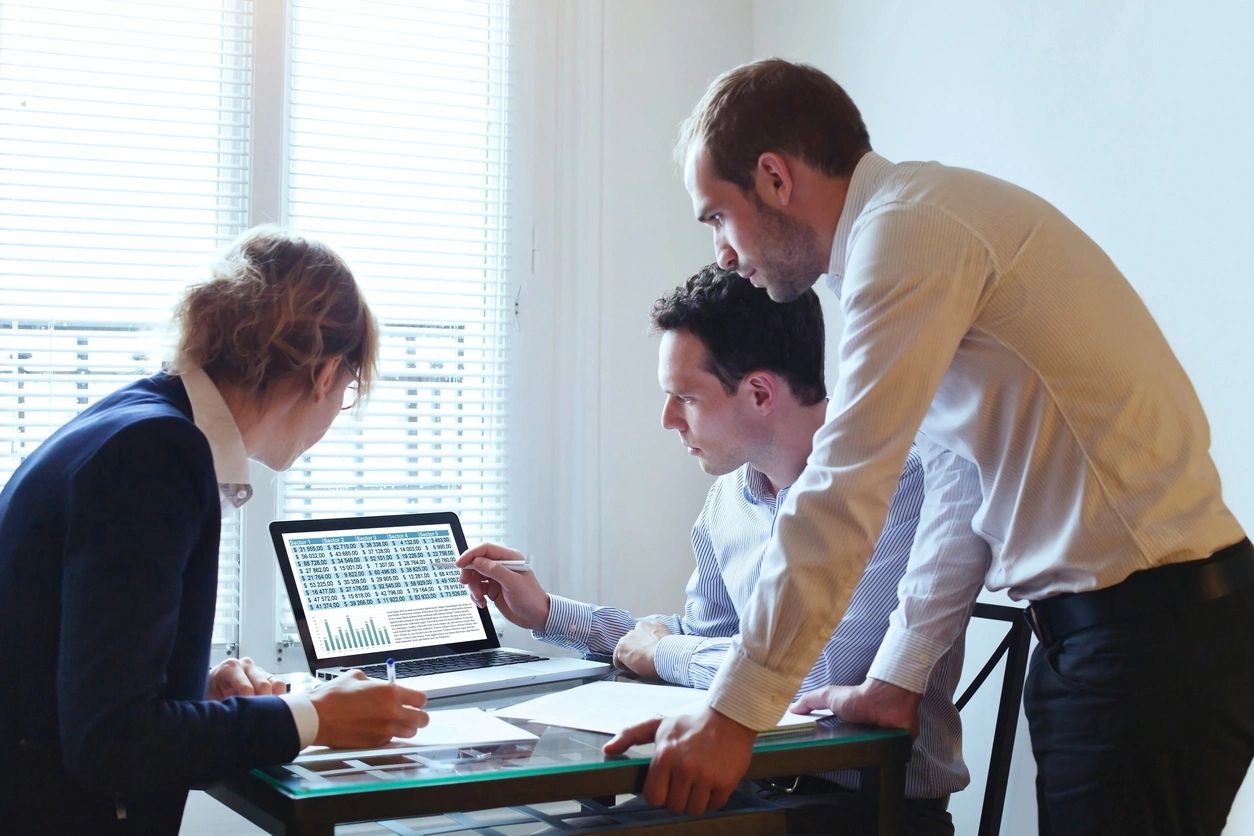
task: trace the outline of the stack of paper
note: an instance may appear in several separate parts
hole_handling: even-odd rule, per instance
[[[411,738],[394,738],[390,745],[377,749],[351,750],[359,754],[404,751],[425,747],[443,747],[476,746],[537,740],[537,735],[513,725],[478,708],[466,708],[428,711],[429,724]],[[329,756],[343,758],[345,750],[333,750],[323,746],[310,746],[301,752],[298,761],[315,760]]]
[[[658,716],[673,716],[698,712],[707,704],[708,692],[690,688],[629,682],[601,681],[549,694],[498,710],[496,716],[535,721],[550,725],[615,734],[636,723]],[[772,731],[791,731],[814,725],[821,715],[799,715],[786,712]]]
[[[434,710],[428,712],[430,723],[411,738],[393,738],[396,743],[423,746],[462,746],[537,740],[537,735],[506,722],[478,708]]]

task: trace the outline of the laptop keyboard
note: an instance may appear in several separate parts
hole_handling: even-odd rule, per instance
[[[500,650],[487,650],[451,656],[401,661],[395,663],[396,677],[401,678],[515,664],[548,659],[546,657]],[[370,678],[387,679],[386,664],[365,665],[361,668]]]

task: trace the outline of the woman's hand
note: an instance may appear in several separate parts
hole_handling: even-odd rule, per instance
[[[222,700],[237,696],[260,696],[285,694],[288,688],[286,684],[260,667],[249,657],[237,658],[229,658],[210,670],[206,698],[210,700]]]

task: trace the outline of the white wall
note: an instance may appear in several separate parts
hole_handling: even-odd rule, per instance
[[[845,86],[864,113],[876,150],[892,159],[932,159],[982,170],[1029,187],[1056,204],[1104,246],[1146,301],[1190,374],[1210,418],[1214,451],[1230,505],[1248,530],[1254,525],[1254,441],[1247,429],[1254,410],[1254,349],[1248,324],[1254,311],[1254,269],[1239,246],[1254,235],[1254,213],[1243,202],[1254,187],[1254,117],[1249,106],[1254,69],[1248,34],[1254,26],[1254,7],[1234,1],[1201,3],[968,0],[950,4],[876,0],[851,0],[841,3],[759,0],[754,5],[754,57],[775,55],[818,65]],[[1004,834],[1035,834],[1030,749],[1017,750]],[[1254,831],[1254,784],[1248,779],[1230,819],[1228,834]],[[961,832],[972,832],[980,798],[971,791],[954,799]],[[976,705],[967,720],[968,753],[983,752],[987,737]],[[971,644],[986,643],[985,631],[978,631]]]
[[[528,426],[519,427],[511,455],[519,457],[515,486],[518,540],[544,566],[542,580],[563,594],[626,607],[640,614],[680,608],[684,584],[693,567],[688,533],[710,483],[672,433],[660,429],[661,397],[656,378],[657,340],[647,334],[650,304],[713,258],[708,239],[695,221],[671,153],[677,127],[714,74],[750,56],[752,12],[749,2],[698,1],[536,2],[541,69],[533,80],[538,133],[551,132],[552,157],[530,171],[521,171],[519,187],[536,189],[536,271],[522,287],[519,345],[514,371],[519,396],[530,401]],[[693,49],[694,40],[721,46],[718,50]]]

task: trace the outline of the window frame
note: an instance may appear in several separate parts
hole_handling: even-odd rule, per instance
[[[276,640],[280,616],[279,598],[282,588],[267,523],[282,516],[282,476],[252,462],[250,472],[255,495],[240,511],[239,647],[215,645],[211,651],[214,662],[243,653],[268,670],[277,673],[309,670],[300,642]],[[289,72],[291,15],[287,0],[254,0],[252,183],[249,202],[249,224],[286,223],[288,115],[292,87]],[[516,322],[521,314],[522,285],[534,274],[533,183],[521,179],[509,195],[512,233],[508,253],[509,285],[515,299]],[[538,3],[513,1],[510,12],[510,78],[523,81],[512,86],[511,96],[529,96],[539,52],[532,38],[518,35],[532,30],[549,14]],[[546,147],[535,135],[541,122],[519,123],[519,108],[511,108],[511,142],[508,165],[511,172],[532,172],[535,149]],[[518,521],[532,518],[537,509],[515,501],[521,495],[512,472],[517,465],[511,457],[507,474],[507,530],[513,535]],[[507,385],[512,427],[537,421],[516,419],[515,396],[523,391],[512,374]],[[517,442],[512,428],[505,442],[512,449]],[[522,406],[534,416],[534,403]],[[510,338],[519,337],[523,329],[515,328]],[[499,634],[503,620],[497,617]]]
[[[238,163],[247,186],[246,203],[223,231],[223,244],[242,229],[264,223],[287,223],[288,192],[292,38],[290,0],[245,0],[252,27],[251,47],[241,35],[239,59],[251,58],[249,86],[239,92],[250,101],[249,111],[239,113],[240,133],[248,132],[247,154]],[[244,653],[275,672],[305,669],[304,653],[290,643],[279,642],[282,590],[267,524],[283,515],[283,476],[254,463],[249,469],[254,491],[252,500],[223,523],[238,530],[238,564],[233,568],[229,552],[223,564],[226,595],[237,598],[227,641],[217,641],[210,650],[213,662]],[[536,136],[549,127],[553,111],[510,107],[508,170],[517,183],[509,189],[509,230],[505,280],[516,311],[508,336],[511,356],[516,335],[534,379],[547,380],[557,352],[550,335],[556,310],[544,311],[530,304],[536,296],[537,257],[538,239],[535,231],[533,207],[540,182],[552,173],[555,157],[551,142]],[[511,99],[527,101],[552,86],[554,62],[543,45],[545,27],[558,18],[557,7],[542,0],[500,0],[509,4],[509,82]],[[551,446],[552,432],[545,419],[554,405],[548,396],[520,401],[526,416],[519,420],[514,397],[532,391],[527,383],[520,385],[512,356],[505,396],[509,411],[507,435],[499,440],[509,450],[539,451]],[[520,481],[516,471],[522,464],[511,455],[505,462],[505,525],[511,543],[520,522],[542,519],[542,527],[552,526],[551,504],[543,494],[532,497],[533,471]],[[125,328],[145,333],[144,341],[167,342],[154,317],[145,316]],[[139,375],[156,371],[157,362],[168,354],[168,344],[160,352],[147,354]],[[544,485],[556,484],[556,466],[546,462],[539,477]],[[521,328],[523,305],[539,313],[533,327]],[[202,273],[194,268],[182,281],[200,281]],[[192,261],[209,261],[208,248]],[[541,63],[547,70],[543,80],[535,70]],[[136,376],[128,375],[117,386]]]

